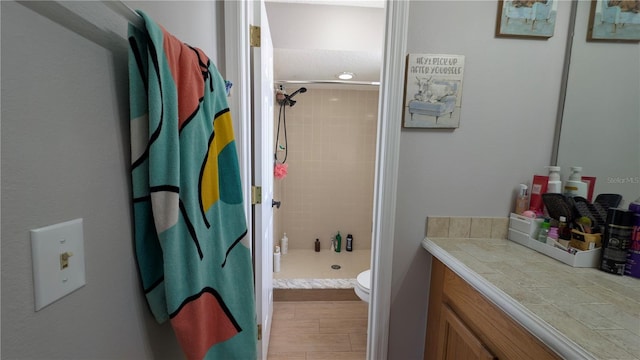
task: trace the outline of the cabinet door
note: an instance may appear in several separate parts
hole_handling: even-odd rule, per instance
[[[498,359],[485,348],[480,340],[472,333],[462,321],[446,304],[442,304],[440,319],[440,324],[438,354],[437,359],[444,360],[460,360],[483,359]]]

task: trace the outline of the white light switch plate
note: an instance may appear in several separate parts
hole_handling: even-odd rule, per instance
[[[77,219],[66,222],[31,230],[31,238],[35,296],[35,310],[37,311],[85,285],[85,270],[83,236],[82,219]],[[63,268],[61,261],[61,256],[66,253],[68,257],[68,266]]]

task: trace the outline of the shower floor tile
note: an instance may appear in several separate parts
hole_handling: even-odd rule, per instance
[[[355,250],[351,252],[344,251],[339,253],[327,250],[319,252],[315,252],[311,250],[290,249],[287,254],[281,255],[281,267],[280,272],[274,273],[274,279],[355,279],[360,272],[370,268],[371,254],[371,250]],[[333,269],[331,265],[339,265],[341,269]]]
[[[273,279],[273,287],[276,289],[353,289],[356,284],[356,278],[350,278],[348,279]]]

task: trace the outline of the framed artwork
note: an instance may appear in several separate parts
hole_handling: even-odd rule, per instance
[[[640,42],[640,0],[591,0],[591,4],[587,34],[587,41]]]
[[[464,56],[460,55],[432,54],[408,54],[405,76],[403,110],[403,128],[439,128],[450,129],[459,127],[462,99],[462,88],[464,69]]]
[[[538,39],[546,39],[553,36],[555,27],[557,10],[557,2],[560,0],[498,0],[498,8],[496,30],[496,37],[508,37]]]

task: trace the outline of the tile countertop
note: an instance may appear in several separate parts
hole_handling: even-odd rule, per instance
[[[640,359],[640,279],[608,274],[594,268],[574,268],[509,240],[476,238],[424,238],[422,246],[506,313],[564,358],[569,359]]]

